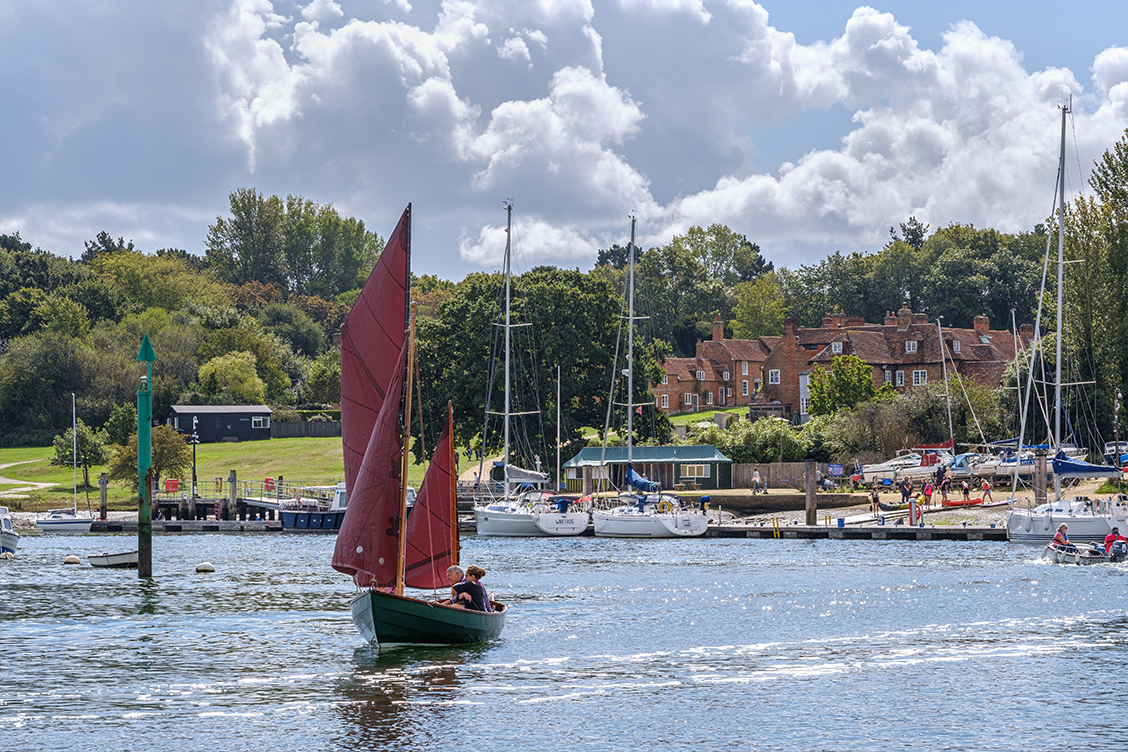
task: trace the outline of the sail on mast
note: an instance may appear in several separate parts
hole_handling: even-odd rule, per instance
[[[350,500],[355,493],[354,486],[366,449],[393,375],[393,365],[405,342],[408,298],[408,278],[410,266],[411,205],[407,205],[361,293],[341,327],[341,411],[343,452],[346,486]]]
[[[454,452],[452,407],[448,404],[448,417],[406,524],[406,543],[404,573],[404,585],[424,589],[436,589],[447,585],[446,569],[459,563],[459,543],[456,504],[456,477]]]

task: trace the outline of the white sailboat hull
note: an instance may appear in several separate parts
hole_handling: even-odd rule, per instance
[[[664,513],[624,513],[596,511],[592,513],[596,537],[666,538],[681,537],[694,537],[704,535],[707,528],[707,519],[705,515],[697,512],[679,511]]]
[[[1117,527],[1122,531],[1128,529],[1128,503],[1114,499],[1086,503],[1076,500],[1044,504],[1032,509],[1011,508],[1007,514],[1007,527],[1008,537],[1011,541],[1045,543],[1052,541],[1060,524],[1066,523],[1070,541],[1103,543],[1106,536],[1110,534],[1113,527]]]
[[[509,512],[477,509],[474,511],[477,534],[481,536],[512,537],[529,537],[572,536],[581,534],[588,528],[588,516],[586,512]]]
[[[65,515],[53,515],[48,517],[37,519],[36,524],[40,531],[44,533],[63,534],[76,534],[89,533],[94,519]]]

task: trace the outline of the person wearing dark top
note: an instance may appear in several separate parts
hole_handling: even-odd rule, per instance
[[[459,605],[469,610],[488,611],[488,597],[485,589],[478,580],[485,575],[485,571],[475,565],[467,568],[465,581],[453,585],[453,591]]]
[[[1113,527],[1111,533],[1104,540],[1106,554],[1111,553],[1111,549],[1114,542],[1119,541],[1123,541],[1128,542],[1128,540],[1124,536],[1120,535],[1118,527]]]

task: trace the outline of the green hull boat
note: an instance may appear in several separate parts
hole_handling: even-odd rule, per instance
[[[382,647],[401,645],[445,645],[478,643],[493,640],[500,636],[506,619],[506,607],[502,604],[494,603],[495,612],[473,611],[439,604],[433,601],[428,601],[376,590],[369,590],[356,597],[351,604],[353,622],[362,636],[367,640]]]

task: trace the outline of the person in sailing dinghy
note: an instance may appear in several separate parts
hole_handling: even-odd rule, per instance
[[[453,585],[452,590],[457,600],[456,604],[466,609],[487,612],[493,610],[490,606],[487,592],[480,582],[480,578],[485,577],[485,569],[472,565],[466,569],[465,578],[462,582]]]

